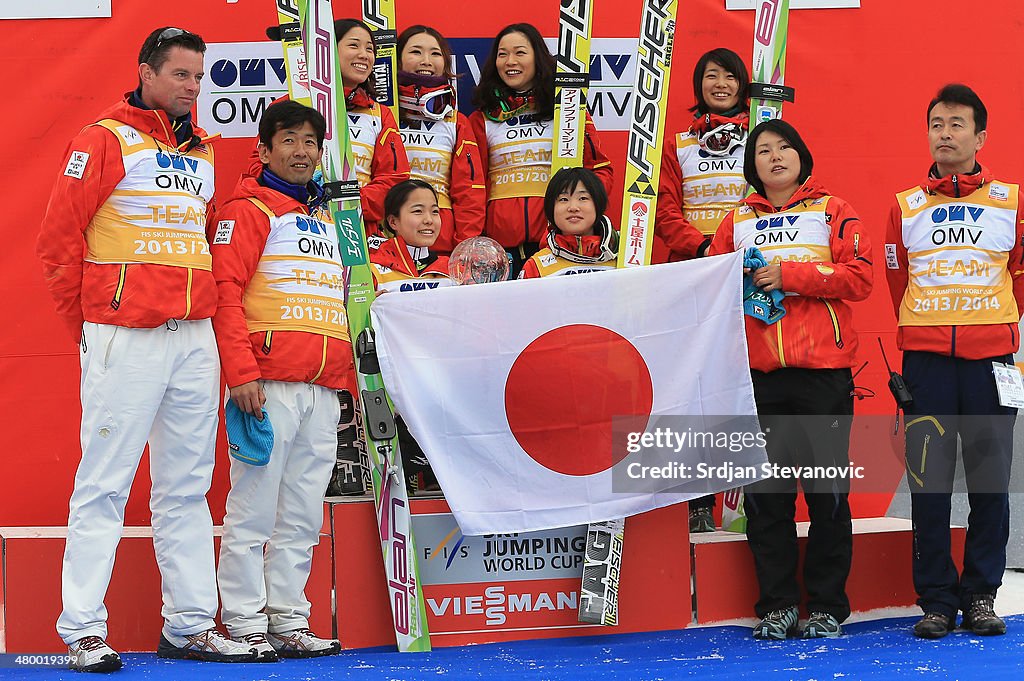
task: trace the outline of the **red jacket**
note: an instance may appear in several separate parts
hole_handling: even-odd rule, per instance
[[[105,264],[86,262],[85,234],[93,218],[126,174],[120,141],[112,131],[92,123],[72,139],[65,152],[61,173],[55,182],[41,225],[37,242],[37,254],[42,263],[46,284],[56,304],[56,310],[76,341],[80,340],[83,321],[137,328],[155,328],[170,319],[199,319],[211,317],[216,307],[216,289],[211,272],[193,268],[141,263]],[[170,119],[164,111],[140,109],[129,104],[127,97],[104,112],[98,120],[112,119],[128,125],[173,150],[177,146]],[[195,134],[203,138],[204,144],[195,150],[213,162],[213,152],[202,129],[195,127]],[[72,170],[70,163],[74,154],[88,154],[87,161],[79,175]]]
[[[497,240],[503,247],[512,248],[524,243],[543,244],[548,230],[548,224],[543,208],[544,196],[494,199],[488,199],[485,225],[483,234]],[[613,190],[614,172],[609,158],[602,152],[596,128],[588,112],[586,120],[583,159],[585,167],[597,173],[609,196]],[[488,177],[489,151],[485,115],[478,109],[469,116],[479,146],[483,176]],[[488,196],[491,197],[491,188],[488,181]]]
[[[218,210],[211,228],[221,221],[234,220],[234,226],[228,243],[214,243],[211,248],[219,301],[213,320],[225,381],[230,388],[258,379],[316,383],[329,388],[355,390],[352,343],[329,336],[300,331],[260,331],[249,333],[242,299],[262,255],[270,230],[270,221],[266,213],[250,201],[249,196],[258,199],[277,216],[295,212],[308,213],[306,206],[281,193],[261,185],[252,177],[244,176],[240,180],[231,199]]]
[[[412,257],[404,240],[401,236],[396,236],[382,244],[378,249],[370,254],[371,263],[375,266],[371,271],[374,277],[375,288],[380,286],[380,268],[386,268],[392,271],[386,279],[413,279],[420,278],[424,279],[443,280],[443,285],[452,285],[449,276],[449,256],[436,254],[431,248],[430,253],[434,258],[422,270]]]
[[[455,112],[455,136],[453,148],[443,150],[451,153],[450,170],[446,188],[452,208],[440,208],[441,229],[432,250],[449,255],[456,245],[469,238],[480,235],[484,226],[487,205],[485,172],[481,160],[481,155],[473,129],[465,115]],[[406,145],[410,161],[410,177],[430,182],[432,178],[419,176],[411,159],[413,153],[407,148],[414,145]],[[415,134],[412,130],[405,134]]]
[[[1018,324],[988,324],[956,326],[898,326],[897,342],[900,349],[906,351],[926,351],[966,359],[981,359],[1015,353],[1019,346]],[[896,264],[887,253],[886,274],[895,314],[899,318],[900,307],[908,285],[908,256],[902,233],[902,212],[898,203],[891,209],[886,231],[886,249],[895,250]],[[940,194],[949,197],[966,197],[996,179],[988,168],[981,166],[979,173],[939,178],[931,176],[920,186],[928,195]],[[1024,307],[1024,201],[1017,206],[1015,247],[1010,251],[1007,267],[1012,278],[1013,294],[1018,310],[1018,322]]]
[[[852,311],[846,301],[862,300],[869,295],[873,280],[870,239],[858,217],[848,203],[828,193],[812,176],[797,191],[783,210],[777,211],[764,197],[755,193],[743,200],[743,206],[730,212],[720,226],[708,250],[708,256],[736,251],[735,226],[738,217],[752,211],[757,218],[767,218],[823,205],[832,262],[782,260],[782,290],[790,294],[782,301],[787,314],[772,326],[745,314],[745,322],[751,368],[766,372],[785,367],[814,368],[845,368],[854,366],[858,341],[852,322]]]

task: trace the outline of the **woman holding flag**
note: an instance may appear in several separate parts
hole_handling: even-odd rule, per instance
[[[751,271],[752,283],[765,291],[784,291],[784,316],[768,323],[752,316],[745,317],[749,359],[760,426],[766,436],[769,462],[780,466],[849,467],[848,450],[853,411],[851,368],[855,361],[857,339],[848,302],[867,298],[873,283],[870,240],[856,213],[843,199],[830,195],[812,175],[813,156],[795,129],[783,120],[765,121],[751,131],[744,155],[744,176],[755,191],[722,221],[708,250],[708,255],[760,248],[768,265]],[[761,593],[754,610],[762,619],[752,632],[756,639],[781,639],[797,634],[800,587],[797,581],[798,548],[795,521],[796,479],[780,477],[762,480],[746,487],[747,533]],[[805,638],[839,637],[842,622],[851,612],[845,588],[852,557],[852,523],[848,497],[850,480],[800,478],[810,519],[803,574],[810,617],[801,634]]]
[[[690,108],[696,118],[686,131],[672,135],[664,147],[655,223],[654,262],[678,261],[703,256],[720,222],[730,210],[736,207],[747,192],[747,183],[743,176],[743,155],[749,120],[749,74],[741,58],[731,50],[720,46],[700,56],[693,73],[693,87],[696,104]],[[707,495],[690,501],[689,529],[691,533],[713,531],[715,527],[713,515],[715,495]]]
[[[529,23],[508,25],[498,33],[483,67],[473,100],[478,108],[470,117],[480,148],[485,173],[488,199],[484,234],[498,241],[508,252],[512,260],[510,278],[515,278],[526,260],[538,251],[547,234],[548,222],[544,214],[543,201],[551,170],[555,88],[554,84],[555,62],[538,30]],[[588,114],[586,122],[583,157],[585,166],[598,175],[608,194],[612,190],[613,171],[610,161],[602,152],[595,127]]]

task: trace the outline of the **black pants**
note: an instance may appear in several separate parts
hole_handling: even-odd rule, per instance
[[[954,616],[958,610],[966,610],[974,593],[994,593],[1000,585],[1006,563],[1006,547],[1009,535],[1009,503],[1008,490],[1016,409],[999,406],[992,362],[1013,363],[1010,355],[982,360],[966,360],[925,352],[905,352],[902,370],[914,400],[906,414],[906,457],[908,484],[911,491],[914,537],[913,576],[919,604],[924,611]],[[960,439],[970,508],[962,575],[958,575],[951,554],[950,523],[951,495],[956,467],[958,433]]]
[[[752,371],[756,402],[761,428],[765,432],[769,462],[781,466],[848,466],[849,437],[853,413],[852,382],[850,369],[805,369],[793,368],[767,373]],[[799,604],[801,597],[797,579],[798,545],[795,521],[796,479],[770,478],[745,487],[748,543],[753,554],[760,592],[755,608],[757,615],[763,618],[768,612]],[[849,478],[800,480],[809,513],[810,523],[803,573],[808,611],[829,613],[841,622],[850,615],[850,607],[845,588],[852,557],[852,522],[848,500]]]

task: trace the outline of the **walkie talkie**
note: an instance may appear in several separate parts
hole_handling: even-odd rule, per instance
[[[906,412],[906,408],[913,403],[913,397],[903,377],[898,373],[892,370],[883,347],[880,337],[877,338],[886,368],[889,373],[888,387],[894,398],[898,407]]]

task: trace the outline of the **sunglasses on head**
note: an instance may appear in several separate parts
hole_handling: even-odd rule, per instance
[[[170,27],[164,30],[157,36],[157,39],[154,45],[148,52],[144,61],[144,62],[148,62],[152,57],[160,48],[163,43],[183,35],[195,35],[190,32],[183,29]]]

